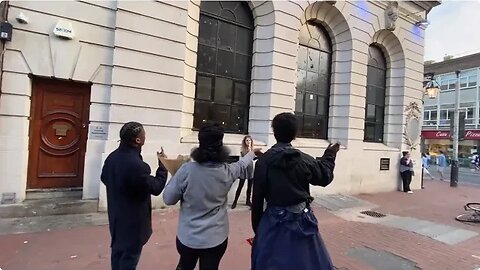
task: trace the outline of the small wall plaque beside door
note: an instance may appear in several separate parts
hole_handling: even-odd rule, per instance
[[[381,158],[380,161],[380,169],[381,171],[385,171],[389,170],[390,166],[390,158]]]

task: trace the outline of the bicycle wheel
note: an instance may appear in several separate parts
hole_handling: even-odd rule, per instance
[[[463,222],[480,223],[480,215],[474,212],[469,212],[460,215],[455,218],[458,221]]]
[[[476,211],[480,213],[480,203],[468,203],[464,206],[467,208],[471,210]]]

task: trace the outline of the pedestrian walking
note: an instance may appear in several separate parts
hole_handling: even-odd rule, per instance
[[[313,198],[310,194],[309,185],[326,186],[333,180],[333,172],[337,153],[339,149],[338,144],[328,146],[323,156],[318,160],[294,148],[290,143],[295,139],[298,127],[297,119],[292,113],[281,113],[273,118],[272,127],[277,143],[257,160],[254,176],[252,208],[252,226],[255,233],[252,249],[251,270],[264,270],[268,269],[283,270],[301,269],[306,270],[332,270],[333,266],[329,254],[319,233],[317,220],[310,207]],[[267,207],[264,212],[264,199],[267,203]]]
[[[471,164],[472,162],[472,171],[476,171],[480,170],[480,158],[478,154],[479,153],[475,153],[471,158],[472,159]]]
[[[422,154],[422,169],[424,174],[426,174],[433,180],[435,179],[429,171],[428,169],[429,167],[430,161],[431,159],[429,154],[423,153]]]
[[[246,180],[247,180],[246,200],[246,204],[247,206],[251,206],[251,199],[250,201],[252,191],[253,179],[253,162],[247,169],[244,175],[241,176],[239,182],[233,203],[231,207],[233,209],[235,209],[240,195]],[[242,141],[242,145],[240,153],[242,157],[251,152],[254,146],[253,139],[249,136],[245,136],[243,140]]]
[[[447,160],[445,155],[443,151],[440,151],[440,155],[437,156],[437,161],[438,169],[437,169],[440,175],[440,180],[443,181],[445,180],[445,176],[444,174],[445,170],[448,166]]]
[[[160,162],[155,177],[151,175],[151,168],[142,160],[141,149],[145,142],[146,133],[141,123],[133,122],[128,122],[120,130],[120,146],[108,156],[104,164],[101,175],[101,181],[106,185],[109,226],[111,237],[111,264],[112,270],[135,270],[143,248],[152,234],[151,217],[151,195],[159,196],[165,186],[167,175],[167,171]]]
[[[229,154],[228,149],[223,146],[224,130],[217,124],[207,123],[200,130],[198,135],[199,147],[193,150],[191,156],[194,161],[184,164],[180,168],[168,183],[163,194],[163,199],[167,205],[173,205],[180,201],[180,210],[176,241],[177,251],[181,255],[176,270],[193,270],[199,260],[200,270],[217,270],[227,247],[229,230],[227,210],[228,193],[235,180],[246,174],[248,168],[252,163],[255,156],[253,149],[244,155],[237,163],[226,164]],[[256,149],[257,154],[261,153]]]
[[[407,151],[402,152],[403,157],[400,160],[400,172],[403,184],[403,191],[408,193],[411,194],[413,193],[410,188],[410,184],[412,179],[413,173],[413,162],[411,159],[410,153]]]

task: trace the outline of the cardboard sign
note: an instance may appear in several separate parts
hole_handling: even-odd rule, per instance
[[[157,154],[158,159],[159,159],[166,168],[171,175],[173,176],[183,164],[188,162],[190,160],[189,156],[187,156],[177,155],[179,156],[175,159],[169,159],[165,157],[160,154]]]

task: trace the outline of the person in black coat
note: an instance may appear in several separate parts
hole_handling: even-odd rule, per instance
[[[167,170],[159,161],[159,167],[156,172],[156,176],[151,176],[151,168],[142,160],[141,149],[145,141],[145,131],[142,125],[136,122],[128,122],[120,130],[120,146],[108,156],[104,164],[101,175],[101,181],[106,185],[108,208],[109,227],[111,236],[111,262],[112,270],[135,270],[138,263],[142,249],[152,234],[151,215],[151,195],[158,196],[165,187],[167,176]]]
[[[326,186],[332,183],[336,157],[339,148],[338,144],[330,145],[325,151],[323,156],[318,160],[294,148],[291,143],[295,138],[298,127],[295,115],[288,113],[281,113],[273,119],[272,126],[277,143],[258,159],[254,173],[252,209],[252,227],[255,234],[253,242],[251,264],[251,270],[263,270],[267,269],[284,270],[300,269],[305,270],[333,270],[333,266],[328,252],[319,233],[317,221],[310,206],[314,198],[310,194],[310,185]],[[267,203],[267,207],[264,211],[264,199]]]

